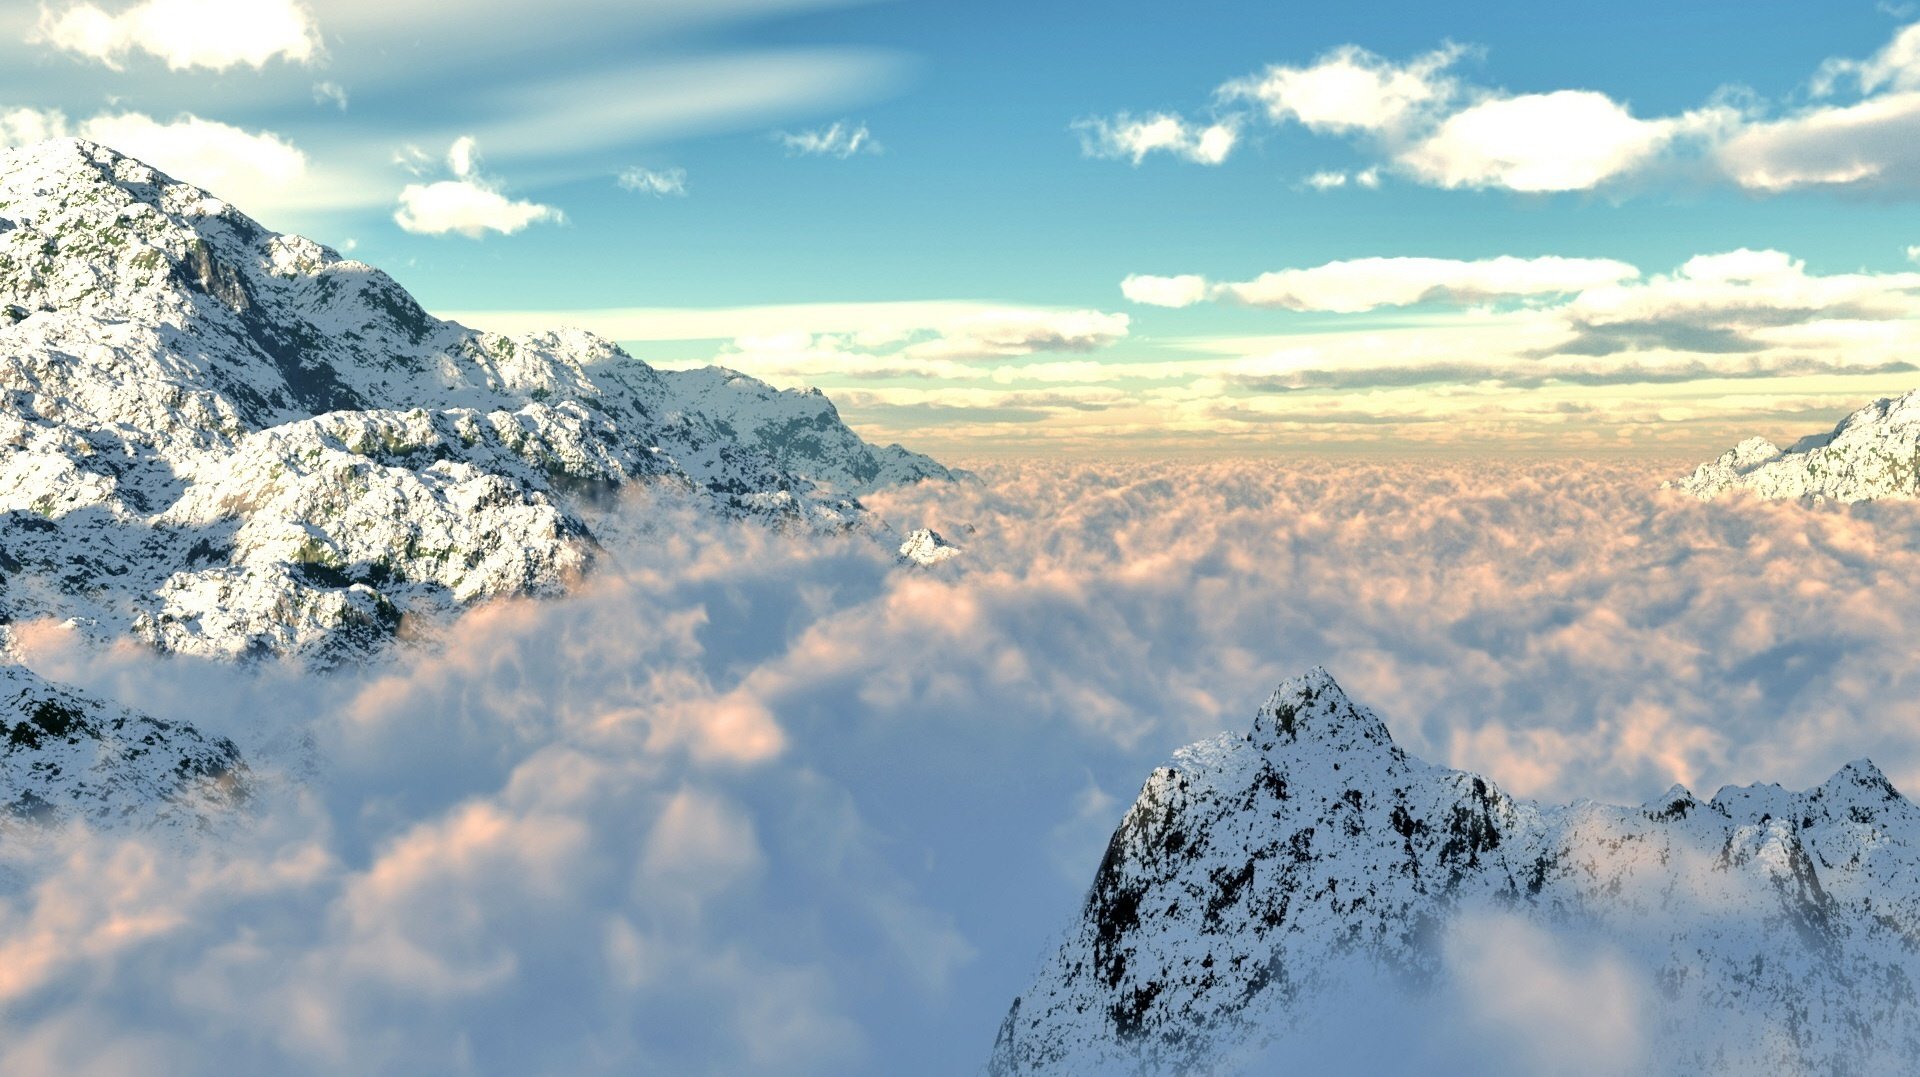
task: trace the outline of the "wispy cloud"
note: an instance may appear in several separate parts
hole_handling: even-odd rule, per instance
[[[678,167],[660,170],[635,166],[623,169],[617,178],[617,185],[624,190],[659,196],[685,196],[688,192],[686,170]]]
[[[854,124],[849,121],[837,121],[825,127],[794,132],[778,131],[774,137],[793,155],[828,157],[846,159],[859,154],[879,155],[884,148],[876,141],[865,123]]]

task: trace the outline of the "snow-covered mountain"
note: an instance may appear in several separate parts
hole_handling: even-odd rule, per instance
[[[836,530],[865,523],[860,493],[951,473],[923,455],[865,444],[817,391],[781,391],[726,369],[659,372],[591,334],[569,331],[503,337],[432,318],[387,275],[303,238],[272,233],[215,197],[95,143],[64,139],[0,153],[0,610],[7,618],[70,617],[102,639],[130,633],[162,651],[221,657],[294,652],[325,662],[377,648],[407,614],[442,610],[492,595],[551,591],[593,563],[597,542],[582,507],[633,482],[668,486],[726,513],[764,518],[780,525]]]
[[[0,664],[0,825],[11,822],[49,823],[77,817],[95,825],[204,824],[247,799],[253,782],[237,748],[227,739],[206,737],[188,725],[157,720],[53,685],[18,664]]]
[[[1323,669],[1283,684],[1256,716],[1250,731],[1189,746],[1152,774],[1113,836],[1078,919],[1006,1016],[988,1066],[992,1074],[1264,1072],[1287,1039],[1330,1017],[1325,1008],[1337,976],[1364,966],[1415,995],[1452,992],[1444,950],[1450,924],[1467,911],[1493,909],[1555,931],[1604,940],[1648,969],[1655,994],[1646,1069],[1678,1073],[1909,1073],[1920,1035],[1920,813],[1867,761],[1849,764],[1821,787],[1799,794],[1768,786],[1724,789],[1707,802],[1678,787],[1644,807],[1550,806],[1513,798],[1480,776],[1421,763],[1400,750],[1375,714],[1351,702]]]
[[[1880,399],[1846,417],[1832,432],[1805,437],[1784,451],[1759,436],[1747,440],[1674,485],[1702,499],[1710,499],[1731,490],[1746,490],[1762,497],[1787,499],[1813,495],[1845,502],[1890,498],[1910,498],[1920,495],[1920,389],[1898,398]]]
[[[904,448],[866,445],[818,391],[783,391],[726,369],[660,372],[585,332],[491,335],[431,317],[387,275],[304,238],[271,233],[227,203],[98,144],[61,140],[0,152],[0,655],[10,649],[8,624],[55,617],[102,641],[130,635],[161,651],[226,659],[290,653],[324,665],[378,650],[409,614],[438,614],[493,595],[550,593],[590,567],[599,551],[589,509],[635,483],[726,513],[804,529],[884,528],[856,500],[872,489],[955,474]],[[244,797],[249,772],[231,743],[78,695],[0,659],[0,803],[0,820],[81,817],[96,823],[188,821]]]

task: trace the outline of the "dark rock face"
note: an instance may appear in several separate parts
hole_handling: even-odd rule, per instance
[[[1077,921],[1002,1022],[988,1067],[991,1074],[1262,1072],[1256,1060],[1320,1017],[1340,971],[1363,967],[1415,997],[1449,990],[1446,938],[1463,915],[1487,909],[1545,927],[1604,938],[1647,970],[1659,1002],[1647,1066],[1659,1072],[1878,1072],[1919,1050],[1920,814],[1867,762],[1851,764],[1820,788],[1796,795],[1774,787],[1728,788],[1706,803],[1677,788],[1645,808],[1537,805],[1509,797],[1484,778],[1411,760],[1371,712],[1352,703],[1323,669],[1284,684],[1256,716],[1249,734],[1195,744],[1152,775],[1114,834]],[[1767,1015],[1765,1035],[1751,1034],[1754,1013]]]

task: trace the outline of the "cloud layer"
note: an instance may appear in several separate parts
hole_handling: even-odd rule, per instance
[[[568,600],[485,606],[391,666],[329,680],[80,650],[55,626],[27,634],[35,668],[235,736],[271,779],[246,826],[212,840],[66,832],[2,846],[0,1069],[26,1073],[147,1064],[286,1072],[972,1072],[1051,935],[1074,913],[1108,832],[1148,771],[1178,745],[1243,723],[1282,677],[1325,662],[1417,755],[1486,772],[1517,794],[1644,801],[1678,780],[1706,794],[1725,781],[1815,784],[1846,760],[1871,755],[1903,789],[1920,788],[1911,640],[1920,626],[1920,511],[1910,505],[1701,504],[1651,489],[1673,466],[1293,459],[1210,464],[992,466],[978,487],[906,489],[875,501],[896,522],[934,525],[968,552],[935,572],[904,570],[862,539],[799,541],[645,505],[608,522],[609,569]],[[1528,940],[1524,961],[1495,923],[1457,940],[1458,976],[1530,976],[1538,997],[1473,1017],[1478,1050],[1533,1059],[1543,1028],[1577,1038],[1635,1018],[1631,977],[1581,940]],[[1566,995],[1618,980],[1623,1001],[1594,1021]]]

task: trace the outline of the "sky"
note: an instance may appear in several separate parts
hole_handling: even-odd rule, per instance
[[[49,0],[0,12],[0,142],[76,133],[113,145],[214,191],[278,229],[305,233],[393,273],[433,311],[503,332],[580,324],[663,366],[718,362],[783,385],[818,384],[867,435],[965,459],[1071,451],[1124,455],[1333,451],[1701,454],[1753,434],[1789,440],[1913,383],[1920,248],[1920,12],[1896,3],[1623,3],[1581,12],[1521,3],[1201,6],[731,0],[487,0],[455,6],[349,0]]]

